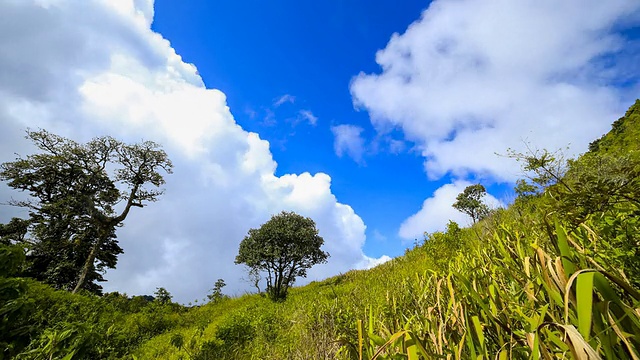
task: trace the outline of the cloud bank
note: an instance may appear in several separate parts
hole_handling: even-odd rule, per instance
[[[355,105],[369,112],[373,126],[381,133],[400,128],[407,140],[414,142],[424,159],[425,170],[430,180],[449,176],[456,180],[477,177],[499,182],[514,182],[520,171],[509,158],[495,156],[511,148],[521,151],[526,140],[535,147],[553,150],[570,146],[568,155],[575,155],[586,150],[588,143],[607,131],[610,124],[630,105],[640,89],[638,83],[640,46],[637,41],[628,40],[622,31],[640,23],[640,2],[628,0],[601,1],[597,0],[577,1],[531,0],[519,1],[435,0],[403,34],[394,34],[385,48],[375,55],[382,72],[375,74],[361,73],[352,80],[351,91]],[[401,235],[410,236],[416,219],[427,213],[439,216],[450,207],[427,199],[420,213],[407,220],[400,230]],[[454,183],[436,191],[433,199],[442,199],[443,194],[458,186]],[[444,218],[436,221],[441,229],[446,222]]]
[[[571,143],[574,152],[584,151],[589,142],[607,130],[609,125],[628,104],[629,98],[622,90],[615,87],[630,72],[637,76],[638,64],[629,64],[627,50],[638,45],[627,41],[616,29],[637,19],[640,3],[628,0],[596,1],[514,1],[436,0],[403,35],[394,34],[384,50],[377,52],[376,61],[382,68],[381,74],[360,74],[352,82],[351,89],[355,104],[369,111],[373,124],[380,130],[397,127],[421,147],[427,173],[433,178],[439,178],[449,172],[461,176],[469,172],[490,174],[499,180],[514,180],[508,161],[502,161],[494,156],[494,152],[504,152],[507,147],[520,148],[523,137],[540,147],[559,148]],[[633,65],[635,69],[619,68],[618,64]]]
[[[107,134],[132,143],[147,139],[162,142],[174,163],[174,175],[167,176],[166,193],[158,202],[132,212],[117,236],[125,252],[120,256],[118,269],[107,272],[105,290],[149,295],[159,286],[167,288],[179,302],[203,299],[217,278],[225,278],[229,293],[240,293],[251,288],[242,281],[242,268],[233,264],[239,243],[250,228],[257,227],[281,210],[291,210],[314,219],[325,241],[324,249],[332,255],[328,264],[312,268],[308,280],[321,278],[357,267],[377,265],[378,259],[367,258],[361,249],[365,241],[365,224],[350,206],[340,203],[331,192],[331,178],[324,173],[275,176],[276,164],[269,149],[269,143],[256,134],[245,131],[235,122],[222,92],[205,87],[194,65],[183,62],[167,40],[150,29],[153,18],[153,0],[112,0],[94,1],[48,0],[16,1],[0,3],[3,20],[0,24],[0,156],[0,161],[12,160],[14,151],[26,155],[31,149],[21,136],[26,127],[41,128],[81,141]],[[10,209],[2,208],[1,222],[16,214]],[[12,195],[3,184],[0,194],[5,199]]]

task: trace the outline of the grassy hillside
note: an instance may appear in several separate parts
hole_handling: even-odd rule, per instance
[[[150,303],[113,294],[101,298],[63,293],[26,279],[15,278],[10,267],[0,269],[0,310],[4,316],[0,326],[6,357],[22,352],[21,358],[232,359],[471,359],[640,358],[640,126],[640,100],[613,126],[610,132],[590,145],[590,151],[564,167],[551,155],[541,164],[555,164],[559,181],[539,182],[546,169],[533,166],[528,187],[508,209],[498,209],[469,229],[450,223],[446,231],[426,235],[424,242],[388,263],[367,271],[354,271],[292,290],[285,302],[273,302],[258,294],[220,300],[200,307],[186,308],[173,304]],[[19,263],[20,255],[7,250],[0,255],[2,263]],[[524,164],[540,164],[539,154],[523,154]]]
[[[607,162],[610,155],[627,158],[637,172],[640,123],[640,101],[624,117],[614,123],[612,131],[591,145],[590,152],[570,165],[563,177],[576,194],[555,184],[536,195],[520,198],[510,208],[496,211],[488,218],[468,230],[451,223],[446,232],[428,235],[424,242],[401,257],[369,271],[354,271],[317,283],[294,289],[285,303],[273,303],[258,295],[227,300],[192,310],[192,314],[199,322],[175,329],[143,344],[135,353],[140,358],[197,359],[230,358],[279,359],[388,358],[490,358],[555,358],[569,355],[614,358],[631,358],[638,354],[640,325],[637,263],[639,259],[638,198],[628,198],[628,194],[638,191],[638,174],[628,168],[606,168],[612,173],[600,174],[591,161]],[[575,198],[595,196],[576,192],[594,190],[580,188],[573,183],[585,181],[584,166],[590,166],[589,180],[619,187],[606,193],[607,203],[594,211],[557,213]]]

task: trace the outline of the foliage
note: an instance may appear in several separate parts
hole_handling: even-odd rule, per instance
[[[454,260],[449,271],[444,273],[428,271],[410,280],[418,292],[412,295],[415,304],[409,315],[401,318],[401,330],[392,330],[376,325],[378,317],[370,310],[367,330],[359,320],[357,338],[344,349],[361,359],[388,358],[392,355],[403,355],[409,358],[452,358],[456,359],[479,358],[581,358],[586,359],[615,358],[637,358],[640,348],[640,340],[635,336],[640,330],[640,316],[636,311],[640,293],[621,277],[607,271],[593,258],[587,255],[584,249],[601,240],[593,236],[593,230],[588,223],[573,233],[567,234],[564,226],[556,225],[556,232],[550,236],[554,247],[543,249],[537,242],[528,240],[528,235],[507,225],[497,229],[492,243],[471,253],[462,253]]]
[[[478,221],[486,217],[489,213],[489,209],[487,205],[482,202],[482,198],[486,195],[486,190],[484,186],[480,184],[474,184],[466,187],[463,192],[458,195],[455,202],[452,206],[459,211],[464,213],[470,216],[474,224]]]
[[[525,153],[517,152],[512,149],[507,149],[507,157],[511,158],[521,163],[522,169],[529,182],[521,180],[517,182],[517,192],[525,194],[538,194],[544,191],[545,189],[558,184],[568,189],[570,188],[563,179],[567,171],[567,161],[563,151],[561,149],[551,152],[546,149],[532,149],[531,145],[527,143],[526,146],[527,151]]]
[[[91,295],[75,294],[65,291],[55,290],[48,286],[30,279],[10,277],[0,279],[0,293],[7,294],[5,285],[10,281],[11,296],[3,296],[0,300],[0,320],[0,343],[4,358],[34,359],[50,358],[95,359],[120,358],[130,353],[143,342],[182,324],[183,307],[177,304],[164,305],[148,301],[142,297],[129,298],[124,295],[113,293],[100,297]]]
[[[453,221],[449,221],[446,232],[437,232],[430,234],[425,234],[425,240],[421,247],[428,253],[432,255],[433,261],[432,268],[439,270],[446,270],[449,264],[450,260],[458,254],[460,250],[468,248],[468,238],[462,233],[467,231],[467,229],[461,229],[457,223]]]
[[[172,296],[169,291],[168,291],[163,287],[158,287],[160,288],[156,288],[156,291],[154,292],[155,298],[154,302],[155,301],[156,301],[161,304],[170,304],[172,299]]]
[[[29,225],[29,221],[17,218],[12,218],[9,223],[5,224],[0,224],[0,244],[6,245],[15,244],[20,244],[24,243],[25,237],[27,233]]]
[[[625,114],[625,116],[613,122],[611,131],[594,141],[589,146],[589,152],[596,153],[624,153],[626,150],[633,149],[637,150],[640,145],[638,141],[640,133],[640,128],[637,127],[640,125],[640,98],[629,109]]]
[[[83,289],[96,293],[102,291],[96,281],[104,281],[101,272],[116,265],[117,257],[122,251],[116,239],[115,229],[123,223],[132,206],[142,207],[145,203],[157,200],[162,191],[147,188],[148,184],[157,188],[165,182],[158,171],[162,169],[170,174],[172,165],[165,152],[155,143],[149,141],[138,144],[128,145],[109,137],[98,137],[83,145],[40,129],[40,131],[27,131],[27,137],[42,152],[0,165],[0,180],[6,181],[10,187],[29,193],[31,200],[24,201],[10,201],[12,205],[28,208],[30,216],[27,220],[14,220],[1,228],[3,241],[21,244],[29,249],[26,274],[60,289],[76,290]],[[122,212],[116,213],[114,206],[124,200]]]
[[[463,229],[451,221],[445,231],[426,235],[424,243],[406,252],[404,256],[367,271],[354,271],[300,288],[292,288],[286,302],[269,304],[256,295],[203,306],[193,314],[210,320],[196,346],[205,354],[214,354],[206,350],[215,349],[221,358],[300,359],[358,359],[505,358],[524,359],[545,358],[633,358],[638,356],[638,278],[639,207],[632,201],[621,199],[615,203],[576,220],[577,212],[561,213],[558,206],[568,194],[553,180],[549,186],[526,192],[508,209],[493,212],[470,228]],[[228,347],[216,335],[217,329],[233,323],[242,324],[241,319],[249,319],[244,330],[253,334],[239,346]],[[140,347],[138,354],[147,357],[179,358],[179,353],[163,354],[162,336]],[[276,327],[257,320],[262,313],[275,313]],[[561,178],[570,185],[570,169]],[[192,326],[179,331],[188,334]]]
[[[516,186],[514,190],[517,196],[517,199],[528,199],[534,196],[538,195],[538,189],[533,185],[529,183],[522,179],[518,179],[516,182]]]
[[[3,276],[0,288],[1,308],[11,319],[0,323],[0,334],[12,334],[3,344],[5,357],[41,358],[70,356],[75,359],[120,358],[155,359],[374,359],[640,359],[640,253],[640,206],[631,198],[622,197],[634,189],[613,193],[611,202],[584,212],[579,208],[562,210],[574,195],[555,182],[519,198],[509,208],[494,211],[467,229],[450,222],[445,231],[425,235],[425,241],[401,256],[368,271],[352,271],[301,287],[290,287],[286,301],[274,302],[258,294],[245,295],[186,309],[174,303],[164,305],[141,296],[132,298],[113,292],[101,298],[58,291],[34,281],[17,277],[25,261],[22,247],[0,250],[0,270]],[[611,155],[630,155],[628,161],[634,162],[633,147],[639,144],[628,136],[640,126],[627,126],[628,119],[617,123],[617,137],[605,136],[599,148],[569,162],[561,180],[576,190],[575,178],[606,182],[601,177],[624,177],[621,170],[602,175],[589,161]],[[605,187],[586,184],[596,193]],[[572,175],[578,165],[583,175]]]
[[[215,302],[220,300],[224,298],[224,293],[223,295],[222,290],[226,285],[226,284],[223,279],[218,279],[215,283],[211,294],[208,294],[207,297],[210,301]]]
[[[319,236],[313,220],[294,213],[284,211],[274,216],[258,229],[250,229],[248,234],[240,244],[239,252],[235,260],[236,264],[244,264],[250,268],[267,272],[267,291],[272,300],[281,300],[286,298],[288,289],[294,282],[296,277],[305,277],[307,269],[311,268],[313,265],[326,262],[329,254],[320,249],[325,240]]]
[[[553,153],[546,150],[532,150],[528,145],[528,153],[524,154],[510,151],[508,155],[523,163],[523,171],[535,174],[528,177],[531,182],[520,180],[516,189],[520,198],[528,196],[535,192],[539,193],[544,189],[550,196],[547,205],[557,212],[563,215],[564,219],[571,222],[574,226],[582,222],[591,214],[619,211],[619,206],[629,203],[640,206],[640,101],[636,101],[626,114],[612,124],[612,131],[590,144],[589,151],[577,159],[565,160],[565,156],[559,150]]]
[[[4,334],[0,338],[0,348],[3,350],[0,353],[0,358],[12,354],[16,348],[20,348],[26,346],[30,340],[27,335],[31,328],[30,324],[21,324],[21,317],[23,313],[30,311],[30,305],[25,297],[26,287],[25,282],[14,277],[19,273],[24,265],[25,259],[25,255],[23,249],[18,246],[12,245],[0,244],[0,334]]]

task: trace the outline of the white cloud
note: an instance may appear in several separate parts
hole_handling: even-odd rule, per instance
[[[375,259],[376,258],[366,258],[358,267],[358,269],[370,269],[385,263],[393,259],[386,255],[384,255],[379,258]]]
[[[334,149],[337,156],[341,157],[345,154],[349,156],[355,161],[359,163],[361,162],[365,149],[365,142],[361,135],[363,129],[358,126],[346,124],[336,125],[330,128],[334,136]]]
[[[425,232],[431,233],[444,230],[446,225],[450,220],[454,221],[463,226],[470,225],[471,222],[469,217],[452,207],[457,197],[470,183],[466,181],[455,181],[454,183],[443,185],[434,192],[432,197],[428,198],[424,201],[421,209],[415,214],[411,216],[402,223],[399,230],[399,236],[407,240],[422,239]],[[491,208],[496,208],[502,206],[501,202],[490,194],[483,198],[483,202]]]
[[[273,106],[276,108],[284,104],[285,103],[289,103],[293,104],[295,101],[295,96],[289,94],[285,94],[281,96],[274,101]]]
[[[303,120],[307,121],[310,125],[315,126],[317,122],[318,118],[309,110],[300,110],[299,113]]]
[[[385,48],[377,53],[376,60],[383,70],[380,74],[360,74],[352,81],[351,90],[356,105],[367,110],[375,127],[382,133],[398,128],[421,149],[428,175],[435,180],[450,172],[457,177],[464,177],[470,173],[489,175],[499,181],[513,181],[519,175],[511,160],[494,156],[510,148],[521,149],[525,138],[537,147],[556,149],[570,145],[573,154],[586,150],[587,144],[608,130],[610,123],[622,114],[637,90],[637,85],[618,90],[614,84],[628,80],[637,83],[640,66],[638,61],[639,45],[626,40],[613,30],[638,23],[640,2],[629,0],[602,1],[598,0],[578,1],[531,0],[515,1],[436,0],[402,35],[394,34]]]
[[[217,278],[225,278],[231,294],[249,290],[250,286],[239,281],[243,275],[241,267],[233,264],[239,243],[251,227],[257,227],[282,210],[292,210],[315,220],[331,257],[328,264],[314,268],[309,273],[309,281],[375,262],[362,253],[366,226],[350,206],[340,203],[331,192],[331,178],[325,174],[290,174],[275,177],[276,164],[269,149],[269,143],[244,130],[235,122],[222,92],[205,87],[194,66],[183,62],[165,38],[149,29],[153,15],[153,1],[136,0],[108,1],[3,1],[0,11],[4,16],[0,26],[0,135],[1,161],[11,160],[14,150],[27,155],[30,148],[18,134],[26,127],[41,127],[79,141],[106,134],[131,142],[147,139],[163,143],[175,165],[174,174],[167,176],[166,193],[158,202],[132,212],[117,236],[125,253],[119,257],[118,268],[107,273],[106,291],[125,291],[131,294],[151,294],[159,285],[167,288],[179,302],[202,298]],[[0,221],[5,221],[15,213],[2,209]],[[6,199],[11,195],[3,186],[0,196]]]
[[[390,139],[389,142],[389,152],[393,153],[394,154],[398,154],[404,151],[406,147],[406,145],[404,141],[394,139]]]

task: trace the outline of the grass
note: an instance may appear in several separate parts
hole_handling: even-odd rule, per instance
[[[559,222],[552,225],[546,220],[524,223],[514,208],[498,212],[472,229],[460,229],[440,235],[409,251],[403,256],[368,271],[352,271],[323,281],[292,289],[286,302],[275,303],[258,295],[247,295],[196,308],[184,315],[183,326],[148,341],[135,352],[136,358],[183,359],[413,359],[541,359],[571,358],[580,359],[623,358],[640,359],[640,293],[627,279],[623,271],[608,263],[606,254],[600,253],[595,258],[592,249],[605,248],[607,241],[599,236],[593,219],[570,231]],[[446,251],[450,261],[442,263],[439,251]],[[172,345],[172,339],[182,339],[183,346]],[[457,241],[458,246],[444,246],[453,242]]]
[[[350,272],[302,287],[292,288],[285,302],[273,302],[258,294],[224,299],[188,310],[176,304],[162,304],[111,294],[102,298],[65,293],[31,280],[7,276],[15,252],[0,251],[0,258],[4,259],[0,279],[0,312],[3,316],[0,327],[12,333],[0,337],[5,353],[22,353],[19,358],[225,359],[499,359],[640,359],[640,232],[640,100],[613,127],[612,131],[592,144],[593,151],[570,163],[571,167],[564,180],[572,185],[570,191],[552,185],[542,194],[521,196],[507,209],[498,209],[470,228],[462,229],[450,222],[446,231],[425,235],[425,241],[403,255],[371,270]]]

